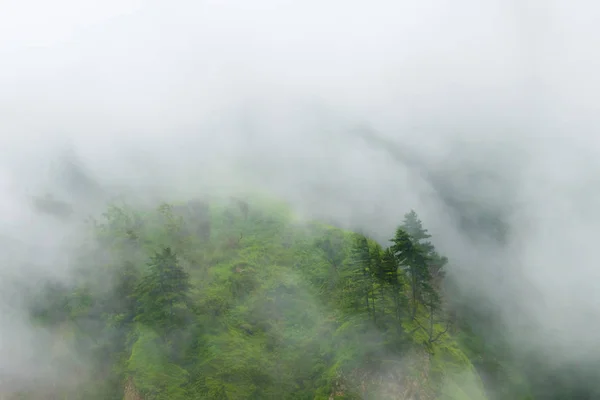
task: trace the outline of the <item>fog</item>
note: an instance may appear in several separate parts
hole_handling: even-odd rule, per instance
[[[6,295],[14,281],[54,276],[69,279],[63,258],[72,227],[34,212],[30,197],[50,194],[73,205],[76,217],[82,218],[104,200],[123,192],[141,198],[186,199],[208,191],[264,190],[292,202],[302,212],[368,231],[380,240],[389,236],[406,211],[417,209],[438,245],[452,260],[452,274],[468,292],[492,302],[505,318],[505,330],[515,350],[526,349],[550,356],[558,363],[600,358],[600,298],[595,236],[600,224],[596,203],[600,193],[598,114],[600,81],[596,81],[599,7],[591,1],[374,0],[370,1],[213,0],[168,2],[133,0],[76,2],[20,0],[0,3],[0,140],[1,234],[19,244],[8,245],[17,255],[2,262],[1,306],[19,316],[19,296]],[[464,232],[443,193],[502,214],[509,233],[505,242]],[[32,334],[22,322],[0,324],[0,372],[28,369]],[[70,150],[81,163],[103,195],[80,193],[68,184],[60,164]],[[16,268],[15,259],[30,261],[33,266]],[[371,137],[356,133],[357,129],[372,132]]]

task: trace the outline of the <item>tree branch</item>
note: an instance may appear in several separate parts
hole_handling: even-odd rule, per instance
[[[447,333],[449,329],[451,324],[450,321],[447,321],[445,329],[437,335],[434,338],[430,337],[429,343],[432,343],[438,340],[443,335]]]

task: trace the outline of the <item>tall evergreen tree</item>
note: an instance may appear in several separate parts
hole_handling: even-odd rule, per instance
[[[191,287],[189,275],[180,265],[176,255],[168,246],[163,251],[152,256],[148,266],[148,274],[142,278],[136,289],[136,294],[138,309],[136,319],[137,321],[155,329],[165,338],[172,331],[181,327],[185,324],[182,308],[189,304],[188,294]]]
[[[391,248],[387,248],[383,252],[380,258],[381,271],[378,275],[382,277],[382,284],[387,285],[391,292],[394,305],[394,317],[399,325],[402,315],[402,310],[404,305],[402,300],[404,296],[404,283],[400,278],[398,262],[394,253]]]
[[[399,266],[403,268],[408,272],[411,282],[411,293],[412,305],[411,319],[415,317],[417,312],[419,303],[424,301],[426,295],[433,296],[433,290],[430,283],[431,279],[428,267],[428,258],[424,248],[414,242],[411,236],[400,226],[396,232],[395,236],[392,240],[393,244],[391,249],[395,256]]]
[[[415,242],[422,246],[425,251],[428,252],[434,248],[428,240],[431,236],[428,232],[428,230],[424,228],[422,222],[415,211],[411,210],[409,213],[405,214],[403,223],[401,227],[412,239]]]
[[[364,303],[367,312],[371,314],[374,319],[376,318],[375,312],[375,300],[373,294],[373,284],[371,274],[371,255],[369,247],[369,243],[367,237],[358,233],[354,238],[355,242],[350,254],[351,282],[352,286],[356,288],[353,294],[355,297],[364,299]]]
[[[427,229],[424,228],[422,222],[415,211],[411,210],[409,213],[405,214],[403,223],[401,227],[411,238],[414,244],[419,246],[421,250],[428,258],[427,263],[431,279],[430,283],[439,286],[439,282],[444,275],[443,267],[448,263],[447,258],[439,255],[434,246],[429,240],[431,237]]]
[[[322,250],[327,261],[330,267],[329,286],[329,290],[334,290],[339,280],[339,270],[345,258],[344,247],[344,237],[334,230],[330,230],[329,232],[326,232],[324,236],[316,241],[316,246]]]

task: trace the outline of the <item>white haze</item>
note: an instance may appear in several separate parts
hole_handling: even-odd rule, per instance
[[[55,197],[78,202],[58,185],[52,167],[67,146],[72,148],[103,187],[151,196],[183,199],[200,194],[208,187],[233,190],[243,187],[263,188],[289,200],[306,212],[366,229],[379,237],[389,237],[405,212],[414,207],[436,238],[436,243],[452,260],[465,289],[491,300],[504,311],[506,332],[516,346],[551,354],[558,362],[600,357],[600,298],[595,236],[600,226],[598,170],[600,87],[597,47],[600,30],[595,27],[600,8],[591,1],[357,0],[215,0],[170,2],[133,0],[77,1],[5,0],[0,3],[0,199],[1,235],[44,248],[35,267],[17,269],[8,259],[2,263],[0,289],[4,312],[0,326],[0,371],[25,370],[32,365],[31,345],[35,337],[19,319],[19,296],[5,294],[14,278],[33,279],[65,275],[63,256],[67,229],[48,217],[36,216],[28,205],[30,196],[51,192]],[[501,207],[511,207],[511,242],[505,247],[465,239],[431,186],[411,168],[347,132],[364,123],[404,148],[428,168],[462,182],[460,195]],[[482,189],[460,175],[471,169],[493,169],[505,182]]]

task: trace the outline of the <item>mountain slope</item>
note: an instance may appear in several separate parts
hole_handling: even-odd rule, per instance
[[[133,398],[154,399],[435,399],[486,399],[478,373],[454,337],[456,331],[442,304],[431,300],[440,296],[442,286],[431,277],[419,281],[409,248],[417,255],[428,253],[426,260],[440,259],[429,242],[420,242],[415,234],[404,237],[400,228],[395,243],[389,250],[364,236],[319,223],[299,220],[286,205],[262,200],[212,199],[148,209],[112,206],[93,226],[92,240],[80,249],[77,283],[71,286],[54,286],[32,303],[32,316],[38,325],[72,335],[69,344],[76,352],[78,360],[85,359],[87,377],[64,389],[71,399],[112,399]]]

